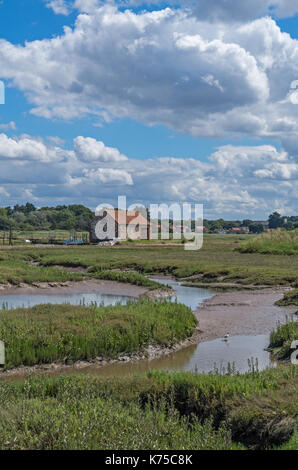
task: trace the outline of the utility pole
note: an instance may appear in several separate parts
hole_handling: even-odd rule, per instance
[[[13,246],[13,238],[12,231],[12,227],[10,224],[9,237],[9,246]]]
[[[3,341],[0,341],[0,368],[3,368],[5,365],[5,345]]]

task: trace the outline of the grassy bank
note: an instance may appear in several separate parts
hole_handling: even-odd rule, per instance
[[[242,246],[238,249],[243,253],[260,253],[284,255],[298,255],[298,229],[291,231],[276,231],[262,234],[248,241],[244,242]]]
[[[119,282],[128,283],[134,285],[148,288],[150,290],[163,289],[167,289],[166,286],[158,282],[148,279],[148,277],[136,272],[126,272],[106,270],[100,270],[95,266],[88,271],[94,278],[99,279],[115,281]]]
[[[298,289],[295,289],[291,291],[286,293],[282,299],[277,302],[277,305],[284,306],[296,305],[298,308]]]
[[[181,304],[165,302],[152,302],[145,299],[125,305],[92,307],[50,304],[12,310],[0,310],[0,336],[6,347],[6,368],[11,368],[23,365],[27,366],[58,361],[65,363],[80,360],[89,360],[99,356],[106,358],[115,358],[121,354],[141,351],[150,344],[155,344],[161,346],[168,346],[191,336],[197,323],[193,314],[189,308]]]
[[[297,422],[297,389],[298,369],[290,366],[258,373],[232,376],[205,375],[182,372],[167,374],[158,370],[145,375],[108,380],[85,376],[77,376],[53,378],[33,378],[20,383],[0,381],[0,417],[2,425],[0,431],[0,447],[8,449],[97,449],[228,449],[246,446],[252,448],[265,448],[282,446],[286,448],[297,445],[297,435],[294,434]]]
[[[296,314],[293,318],[289,318],[285,324],[279,324],[275,330],[271,332],[270,339],[270,343],[269,347],[272,351],[275,358],[282,360],[289,360],[292,352],[291,347],[292,342],[298,339],[298,319]]]
[[[83,279],[83,275],[80,273],[72,273],[58,269],[54,269],[49,267],[39,266],[31,266],[26,261],[18,259],[8,259],[0,261],[0,284],[11,284],[17,286],[21,284],[21,283],[32,284],[43,282],[55,282],[78,281]]]

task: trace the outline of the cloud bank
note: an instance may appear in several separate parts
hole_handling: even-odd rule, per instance
[[[38,205],[83,202],[93,208],[102,203],[116,203],[117,195],[127,195],[129,202],[140,202],[145,204],[165,202],[196,202],[205,204],[205,214],[210,217],[216,217],[219,213],[226,217],[240,217],[244,214],[256,218],[264,217],[273,210],[279,210],[285,213],[294,213],[298,202],[297,180],[298,176],[298,163],[284,151],[279,152],[271,144],[251,147],[223,146],[217,149],[205,163],[195,159],[171,158],[160,158],[144,160],[127,158],[117,150],[105,146],[103,142],[80,136],[74,139],[73,150],[66,150],[62,147],[54,146],[28,136],[10,139],[4,134],[0,134],[0,163],[2,169],[0,179],[2,206],[8,197],[14,201],[30,196]],[[10,165],[2,165],[9,159]]]

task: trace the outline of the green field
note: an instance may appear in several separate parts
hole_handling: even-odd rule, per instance
[[[40,248],[31,246],[27,247],[0,248],[0,283],[10,282],[17,285],[22,282],[32,283],[38,280],[46,282],[55,280],[59,281],[63,275],[65,280],[78,280],[81,275],[55,270],[54,273],[51,267],[57,265],[72,267],[82,266],[96,271],[127,270],[136,271],[142,274],[154,273],[171,274],[179,278],[186,278],[191,276],[193,282],[206,284],[214,282],[256,285],[298,285],[298,257],[294,256],[252,253],[241,253],[237,250],[248,237],[243,236],[223,235],[205,235],[203,249],[198,251],[185,251],[182,245],[172,246],[166,244],[162,246],[152,243],[145,244],[127,243],[112,248],[92,246],[74,247]],[[39,267],[29,265],[32,261],[41,263]]]
[[[168,374],[164,372],[154,371],[146,375],[106,380],[84,376],[31,378],[23,382],[0,381],[0,449],[153,449],[157,450],[170,449],[215,449],[273,448],[296,449],[298,442],[296,428],[298,408],[298,372],[297,367],[287,366],[258,373],[232,376],[205,375],[182,372]]]

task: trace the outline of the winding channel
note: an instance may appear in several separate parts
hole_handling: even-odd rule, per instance
[[[50,373],[61,374],[81,373],[101,375],[106,377],[121,376],[137,373],[143,373],[151,369],[159,369],[171,371],[185,370],[187,371],[208,373],[217,370],[223,373],[231,366],[240,373],[248,372],[251,368],[249,361],[257,362],[259,371],[270,366],[274,367],[275,363],[271,361],[270,355],[265,349],[269,343],[269,333],[267,330],[264,334],[232,335],[225,342],[222,337],[207,341],[202,338],[201,342],[189,346],[165,356],[154,359],[111,363],[99,368],[91,364],[79,370],[73,367]],[[0,306],[4,305],[9,308],[28,307],[44,303],[69,303],[75,305],[87,305],[94,303],[108,305],[114,305],[118,302],[125,304],[128,300],[132,300],[132,296],[93,292],[70,292],[27,294],[15,293],[0,295]],[[171,300],[186,304],[200,317],[200,313],[203,303],[215,298],[215,293],[208,289],[184,286],[172,279],[162,279],[154,277],[161,283],[170,285],[176,292]],[[286,315],[282,311],[281,316]]]

